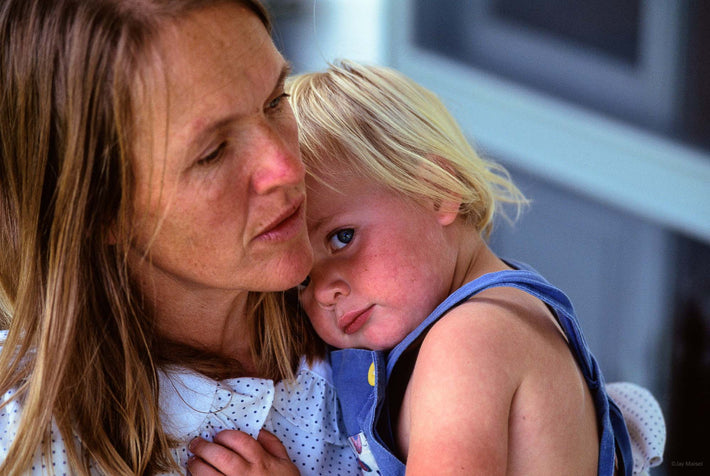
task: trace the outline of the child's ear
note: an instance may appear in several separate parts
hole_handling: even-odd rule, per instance
[[[442,226],[447,226],[453,223],[459,215],[460,205],[461,205],[460,201],[450,200],[445,200],[434,204],[434,208],[437,220]]]
[[[439,223],[444,226],[450,225],[455,221],[459,214],[461,205],[460,197],[453,197],[445,200],[438,200],[434,202],[434,209]],[[427,157],[433,162],[434,162],[448,172],[455,175],[455,170],[447,160],[437,155],[432,154]]]

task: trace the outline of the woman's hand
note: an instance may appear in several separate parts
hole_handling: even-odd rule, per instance
[[[190,450],[194,455],[187,463],[188,469],[193,476],[239,475],[270,475],[299,476],[300,472],[290,460],[285,448],[276,436],[266,430],[261,430],[256,440],[246,433],[235,430],[224,430],[215,436],[214,443],[198,437],[190,441]]]

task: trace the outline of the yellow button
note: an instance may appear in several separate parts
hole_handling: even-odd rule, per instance
[[[368,382],[371,386],[375,387],[375,365],[373,361],[370,366],[368,372]]]

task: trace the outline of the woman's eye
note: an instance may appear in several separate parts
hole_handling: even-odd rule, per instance
[[[354,235],[354,229],[348,228],[339,230],[330,236],[329,241],[331,247],[335,250],[339,250],[345,247],[352,239]]]
[[[310,283],[311,279],[310,276],[307,276],[304,280],[304,281],[300,283],[298,287],[301,289],[305,289]]]
[[[197,165],[207,165],[211,163],[215,162],[221,158],[223,152],[226,147],[226,143],[221,143],[218,147],[208,154],[197,161]]]
[[[282,93],[282,94],[276,97],[271,101],[268,104],[267,108],[270,109],[276,109],[280,106],[283,99],[290,97],[290,95],[286,93]]]

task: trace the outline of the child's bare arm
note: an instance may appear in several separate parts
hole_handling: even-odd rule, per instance
[[[506,475],[508,444],[508,417],[512,399],[518,384],[518,376],[497,368],[497,361],[509,358],[504,354],[510,343],[505,336],[497,336],[498,329],[491,329],[488,335],[472,335],[474,330],[481,331],[478,326],[470,326],[470,316],[457,317],[464,309],[458,308],[431,329],[422,347],[405,398],[400,429],[408,433],[408,441],[401,441],[407,454],[407,475],[431,474],[454,475]]]
[[[188,461],[188,469],[193,476],[240,475],[273,475],[296,476],[300,474],[297,468],[290,460],[284,447],[277,437],[263,429],[256,440],[247,434],[236,430],[224,430],[215,436],[214,442],[209,442],[201,438],[195,438],[190,444],[190,450],[196,455]]]
[[[591,395],[562,334],[544,305],[530,296],[509,288],[500,288],[482,293],[480,297],[453,310],[433,327],[422,345],[406,395],[399,430],[406,430],[408,437],[402,446],[408,454],[406,474],[473,474],[482,475],[525,474],[595,474],[598,457],[598,439],[594,406]]]

